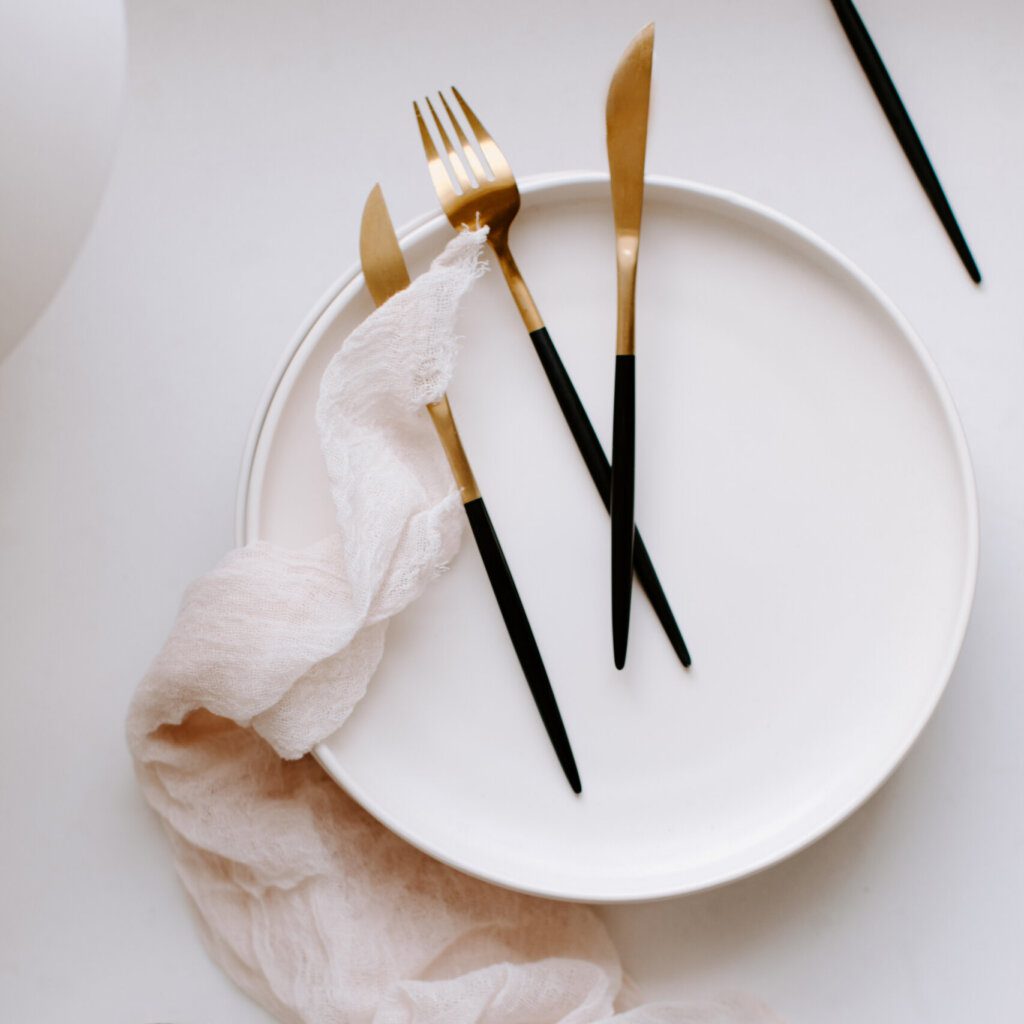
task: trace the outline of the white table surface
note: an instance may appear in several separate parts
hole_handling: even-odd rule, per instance
[[[0,369],[0,656],[4,705],[0,725],[0,1018],[17,1022],[268,1021],[207,959],[158,826],[136,789],[123,738],[123,716],[134,686],[168,631],[184,586],[232,545],[238,462],[256,403],[290,336],[326,287],[354,260],[361,203],[372,182],[382,180],[399,224],[434,205],[408,101],[452,80],[463,86],[522,174],[604,166],[603,98],[609,74],[627,39],[650,17],[657,19],[657,83],[647,168],[744,192],[802,221],[858,262],[902,308],[932,351],[956,398],[973,451],[981,501],[982,559],[974,616],[958,667],[935,717],[895,778],[851,820],[813,847],[766,873],[700,896],[603,911],[630,970],[648,997],[699,997],[740,990],[760,996],[790,1022],[1016,1021],[1024,1016],[1021,755],[1024,482],[1017,460],[1024,449],[1024,317],[1020,190],[1024,164],[1024,5],[864,0],[860,7],[909,107],[986,277],[982,290],[971,285],[891,134],[826,0],[557,4],[520,0],[514,17],[467,3],[360,5],[322,1],[136,2],[129,4],[129,84],[122,147],[93,233],[53,306]]]

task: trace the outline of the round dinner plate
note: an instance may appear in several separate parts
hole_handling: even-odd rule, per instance
[[[469,293],[460,317],[462,352],[450,396],[466,447],[546,661],[583,779],[583,796],[573,796],[547,741],[469,532],[450,570],[390,625],[384,658],[365,698],[344,727],[315,750],[325,769],[376,818],[424,851],[478,877],[531,893],[597,902],[650,899],[697,890],[746,875],[793,853],[843,820],[883,782],[918,736],[950,676],[968,620],[977,566],[977,503],[967,448],[951,399],[923,345],[891,302],[850,262],[802,227],[754,202],[704,186],[651,177],[647,185],[637,298],[637,521],[693,654],[693,668],[682,669],[640,589],[634,593],[628,664],[622,673],[613,667],[610,623],[609,523],[497,268]],[[536,178],[522,185],[523,207],[511,233],[516,258],[606,449],[610,448],[615,334],[614,243],[607,176],[580,174]],[[335,526],[313,415],[320,378],[331,355],[373,307],[357,266],[336,284],[300,330],[257,418],[246,455],[239,502],[239,537],[294,546],[315,542]],[[424,217],[400,233],[411,272],[420,273],[453,233],[440,214]]]

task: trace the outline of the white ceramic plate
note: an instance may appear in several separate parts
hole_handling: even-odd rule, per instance
[[[451,397],[466,445],[537,635],[573,743],[585,790],[574,798],[547,743],[469,533],[451,571],[390,626],[386,655],[368,694],[347,725],[315,752],[327,770],[373,815],[426,852],[477,876],[528,892],[589,901],[639,900],[701,889],[764,868],[825,833],[865,800],[898,764],[930,716],[954,665],[969,615],[977,564],[976,502],[967,448],[951,400],[924,347],[892,304],[847,260],[796,224],[748,200],[690,183],[649,180],[638,286],[638,521],[694,655],[693,669],[682,671],[641,592],[636,592],[627,669],[613,669],[610,637],[608,523],[497,269],[470,294],[460,323],[465,342]],[[611,421],[615,307],[614,251],[607,180],[598,174],[539,178],[525,185],[512,243],[549,330],[607,447]],[[373,307],[356,267],[337,284],[299,332],[255,424],[242,478],[239,537],[300,546],[331,530],[333,518],[312,415],[320,375],[332,353]],[[402,233],[411,270],[419,273],[452,234],[440,215],[422,219]]]

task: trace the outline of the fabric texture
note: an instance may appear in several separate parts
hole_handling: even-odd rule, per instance
[[[234,551],[188,589],[172,633],[136,692],[128,716],[127,737],[144,795],[164,823],[179,874],[196,909],[208,952],[239,986],[281,1021],[298,1024],[575,1024],[615,1019],[628,1024],[752,1024],[776,1019],[745,999],[690,1009],[658,1005],[633,1007],[618,958],[599,917],[586,907],[525,897],[470,878],[417,851],[376,822],[328,778],[307,752],[345,723],[380,661],[388,620],[414,600],[457,552],[464,521],[456,489],[422,407],[445,392],[456,358],[455,320],[460,299],[481,271],[485,231],[459,233],[423,276],[380,308],[348,338],[324,374],[316,415],[337,515],[337,530],[315,546],[294,551],[259,542]]]

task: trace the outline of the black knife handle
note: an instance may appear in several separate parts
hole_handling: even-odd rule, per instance
[[[482,497],[467,502],[464,506],[478,548],[508,632],[545,728],[565,775],[575,793],[581,793],[581,781],[563,721],[538,647],[523,604]]]
[[[606,510],[610,510],[611,492],[611,467],[586,411],[545,326],[529,333],[534,346],[560,407]],[[657,575],[638,528],[634,535],[633,562],[635,573],[682,664],[689,668],[691,659],[687,646]]]
[[[617,354],[616,359],[613,423],[611,498],[610,504],[611,530],[612,631],[615,663],[619,670],[625,665],[628,638],[633,574],[632,570],[634,533],[635,475],[635,356],[631,354]]]

